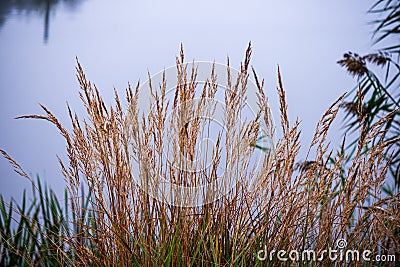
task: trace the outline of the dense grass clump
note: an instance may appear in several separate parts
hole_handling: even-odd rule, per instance
[[[390,143],[385,141],[384,118],[375,123],[368,132],[361,125],[356,153],[349,160],[345,150],[345,142],[336,152],[328,149],[327,134],[341,107],[343,95],[324,113],[318,123],[308,151],[317,156],[298,165],[296,159],[301,146],[299,142],[299,121],[289,123],[285,95],[279,70],[277,91],[280,99],[280,123],[283,134],[273,148],[262,151],[259,167],[254,168],[252,157],[260,152],[259,137],[273,138],[274,131],[263,82],[258,79],[254,70],[250,73],[249,68],[251,50],[250,45],[237,77],[232,79],[228,62],[227,88],[223,95],[224,112],[223,119],[224,131],[214,133],[217,141],[210,154],[210,164],[200,171],[182,167],[183,157],[199,163],[204,156],[197,149],[198,141],[209,136],[209,123],[196,119],[213,111],[214,106],[194,101],[200,95],[212,100],[218,96],[218,77],[213,73],[199,92],[196,82],[196,69],[188,70],[185,65],[183,51],[177,59],[177,76],[180,83],[176,86],[173,99],[168,99],[165,77],[158,92],[151,91],[153,109],[143,117],[138,100],[140,89],[139,83],[134,90],[129,86],[126,91],[126,106],[115,92],[115,104],[107,108],[96,87],[88,81],[80,64],[76,68],[81,91],[80,95],[87,113],[83,121],[69,109],[72,130],[68,131],[46,107],[42,106],[46,115],[32,115],[22,117],[48,120],[57,127],[66,142],[67,162],[60,161],[67,188],[66,204],[63,210],[54,194],[43,190],[39,183],[39,197],[28,207],[16,208],[1,201],[1,264],[37,265],[154,266],[271,266],[298,264],[330,266],[334,264],[327,256],[320,261],[279,261],[276,253],[262,262],[257,255],[260,250],[273,251],[310,250],[321,251],[336,247],[338,241],[345,240],[349,249],[361,251],[370,250],[373,255],[383,254],[400,256],[400,233],[399,194],[386,197],[381,191],[387,172],[386,150]],[[223,175],[235,178],[235,184],[229,192],[216,200],[202,205],[186,205],[190,199],[178,199],[179,205],[151,197],[163,190],[162,179],[177,185],[195,186],[216,181],[221,174],[217,170],[223,170]],[[250,74],[256,80],[258,108],[255,118],[236,125],[246,97]],[[203,200],[214,194],[213,189],[207,188],[200,192]],[[164,159],[167,144],[172,150],[173,158]],[[12,231],[10,221],[18,216],[17,227]],[[373,265],[371,261],[354,261],[350,264]],[[133,166],[139,166],[139,177],[133,177]],[[25,174],[17,164],[5,154],[20,173]],[[171,108],[180,111],[169,117]],[[366,153],[362,150],[367,144],[370,148]],[[383,142],[371,142],[379,138]],[[84,184],[89,193],[82,189]]]

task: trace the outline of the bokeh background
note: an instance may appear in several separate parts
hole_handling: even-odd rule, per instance
[[[62,192],[64,183],[56,155],[65,158],[65,144],[55,127],[43,121],[13,119],[18,116],[37,113],[41,113],[38,103],[46,105],[62,122],[69,126],[66,102],[79,114],[84,114],[78,97],[79,87],[75,75],[75,58],[78,57],[90,80],[94,82],[108,103],[112,103],[113,87],[122,95],[129,81],[133,84],[147,79],[147,71],[153,74],[175,64],[175,57],[179,52],[179,44],[183,43],[187,59],[225,63],[228,55],[231,60],[231,66],[238,68],[249,41],[253,44],[252,64],[260,77],[265,79],[267,92],[276,123],[279,117],[279,107],[276,94],[277,63],[280,65],[287,97],[291,122],[298,118],[302,121],[301,143],[309,144],[317,122],[329,105],[344,92],[354,87],[355,81],[336,62],[349,50],[364,54],[371,51],[373,26],[368,24],[373,18],[366,13],[374,2],[366,0],[345,0],[329,1],[313,0],[259,1],[255,0],[243,1],[193,1],[175,0],[161,1],[51,0],[0,0],[0,148],[5,150],[34,178],[38,175],[57,192]],[[4,158],[0,158],[0,192],[8,201],[12,196],[19,200],[24,188],[29,189],[31,183],[13,172],[12,167]],[[339,144],[343,133],[339,118],[330,136],[333,148]],[[307,146],[303,146],[298,160],[304,159]]]

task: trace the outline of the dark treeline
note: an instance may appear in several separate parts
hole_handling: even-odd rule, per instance
[[[51,12],[54,12],[59,4],[64,3],[69,9],[74,10],[83,0],[2,0],[0,3],[0,29],[3,25],[11,12],[15,11],[19,14],[26,15],[34,14],[36,15],[43,16],[44,21],[43,38],[44,42],[47,43],[49,37],[50,17]]]

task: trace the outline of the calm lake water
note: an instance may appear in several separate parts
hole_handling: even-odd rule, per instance
[[[265,78],[267,91],[275,119],[279,118],[279,109],[275,92],[277,64],[280,64],[289,105],[289,113],[292,123],[298,117],[302,122],[302,142],[309,143],[318,120],[327,107],[343,92],[354,86],[354,81],[335,63],[348,49],[361,53],[370,51],[372,28],[366,24],[372,19],[366,13],[373,1],[321,1],[315,0],[300,4],[299,1],[196,1],[159,1],[51,0],[13,1],[1,0],[0,8],[0,147],[14,157],[32,177],[38,175],[59,192],[64,186],[56,154],[65,159],[65,145],[56,128],[44,121],[14,120],[18,116],[41,112],[38,103],[44,104],[64,123],[69,126],[66,106],[67,101],[78,114],[84,115],[78,96],[79,87],[75,77],[75,57],[79,58],[89,78],[98,86],[106,101],[111,102],[114,87],[122,93],[128,82],[146,81],[148,71],[155,73],[174,64],[180,43],[184,44],[187,59],[226,63],[226,58],[229,54],[232,67],[239,67],[248,42],[253,42],[253,64],[260,77]],[[0,192],[8,199],[12,196],[19,198],[23,189],[30,186],[28,182],[14,173],[5,159],[0,158]],[[340,143],[339,122],[331,136],[333,145]],[[299,159],[304,159],[304,146]]]

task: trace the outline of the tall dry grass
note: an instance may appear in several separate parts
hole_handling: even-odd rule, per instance
[[[98,90],[87,78],[81,65],[77,62],[77,77],[81,88],[80,97],[86,109],[86,117],[82,120],[68,108],[73,130],[68,131],[46,107],[42,106],[46,115],[33,115],[20,117],[47,120],[56,126],[65,140],[68,161],[59,160],[70,197],[69,206],[74,219],[69,221],[69,231],[62,237],[67,247],[59,248],[66,251],[59,260],[62,265],[131,266],[220,266],[289,265],[294,263],[278,261],[276,255],[269,261],[262,262],[256,257],[260,248],[268,251],[313,249],[317,251],[335,247],[338,240],[345,239],[349,249],[370,250],[375,254],[395,254],[399,259],[400,243],[399,194],[385,198],[381,192],[388,167],[384,157],[388,142],[371,143],[377,136],[384,140],[385,132],[381,127],[385,119],[377,122],[368,133],[361,127],[359,134],[358,151],[350,161],[350,166],[344,166],[346,159],[345,143],[336,151],[329,150],[327,134],[340,109],[342,96],[321,116],[308,152],[315,151],[316,157],[299,164],[296,159],[300,148],[300,122],[289,123],[285,93],[279,69],[277,90],[280,101],[280,123],[283,134],[273,150],[266,151],[258,168],[253,168],[251,157],[259,151],[255,145],[260,135],[262,119],[267,127],[265,134],[273,135],[272,123],[263,81],[259,80],[254,70],[249,70],[251,50],[249,45],[237,80],[228,80],[228,89],[224,94],[225,115],[223,123],[227,130],[219,132],[209,167],[196,172],[184,168],[183,164],[191,164],[204,156],[195,149],[199,140],[208,137],[207,126],[198,117],[213,111],[213,106],[194,101],[199,94],[213,100],[217,94],[217,76],[212,74],[208,82],[197,92],[196,69],[187,70],[184,63],[184,55],[182,50],[176,64],[179,84],[176,88],[173,99],[167,100],[165,83],[161,83],[159,93],[152,92],[154,109],[142,118],[138,101],[139,82],[134,89],[129,85],[126,91],[126,103],[121,102],[116,91],[114,105],[107,107]],[[148,192],[154,195],[167,190],[162,184],[162,178],[177,185],[193,186],[216,181],[219,169],[224,171],[225,178],[234,178],[234,187],[223,197],[200,206],[183,205],[192,201],[174,194],[179,207],[152,197]],[[251,73],[256,81],[259,110],[255,118],[236,127]],[[202,201],[215,196],[214,187],[200,191]],[[168,144],[175,157],[167,162],[164,149]],[[81,189],[83,184],[90,190],[89,204],[85,204],[86,198]],[[140,166],[139,177],[133,177],[133,160]],[[326,257],[322,262],[304,263],[325,266],[334,264]],[[169,116],[168,108],[178,109],[177,116]],[[373,147],[366,153],[361,153],[366,143]],[[354,265],[371,263],[352,262]],[[165,138],[166,133],[175,138]]]

